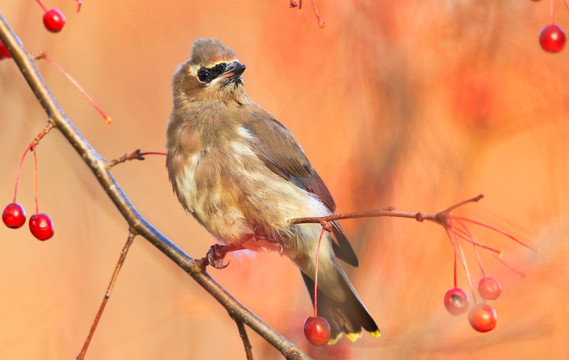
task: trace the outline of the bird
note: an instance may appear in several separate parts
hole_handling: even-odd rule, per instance
[[[246,68],[233,51],[217,38],[198,38],[193,42],[189,59],[178,67],[172,79],[173,105],[167,129],[167,150],[166,165],[173,190],[182,206],[215,237],[220,245],[239,249],[279,251],[298,267],[313,303],[317,246],[322,228],[321,224],[290,224],[291,219],[302,217],[318,217],[332,215],[337,208],[332,195],[307,158],[303,150],[290,131],[272,115],[250,99],[244,91],[243,74]],[[357,268],[358,259],[338,221],[328,223],[329,233],[322,239],[319,257],[317,300],[318,311],[330,324],[331,344],[344,334],[353,341],[361,336],[363,328],[377,338],[380,334],[377,325],[363,304],[337,259]]]

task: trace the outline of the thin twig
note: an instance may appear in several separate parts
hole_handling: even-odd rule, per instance
[[[373,210],[336,214],[320,217],[310,217],[294,218],[289,221],[289,225],[311,223],[316,223],[329,222],[338,220],[362,218],[379,217],[396,217],[417,219],[418,221],[427,220],[438,222],[436,218],[436,214],[410,212],[396,211],[380,209],[375,209]]]
[[[132,160],[145,160],[145,156],[150,155],[160,155],[164,156],[168,155],[164,152],[141,152],[140,148],[136,150],[130,153],[125,154],[117,158],[108,161],[108,167],[112,167],[121,163]]]
[[[238,331],[243,343],[246,356],[246,360],[253,360],[252,347],[252,346],[248,337],[245,326],[244,326],[243,322],[233,317],[232,317],[236,324],[238,329]]]
[[[412,212],[394,211],[392,206],[385,209],[378,209],[346,213],[333,214],[328,216],[318,217],[311,217],[293,218],[288,222],[292,225],[297,224],[329,222],[338,220],[375,217],[390,217],[411,218],[421,222],[425,220],[435,222],[445,227],[449,227],[448,221],[449,213],[457,208],[469,203],[478,201],[484,197],[482,193],[478,195],[459,202],[445,209],[435,213]]]
[[[484,198],[484,194],[479,194],[473,197],[459,202],[439,212],[442,213],[449,213],[457,208],[472,202],[477,202]]]
[[[118,276],[120,270],[126,258],[129,249],[132,244],[136,234],[133,232],[129,232],[127,240],[122,250],[121,251],[120,256],[108,286],[105,294],[87,337],[85,341],[82,349],[76,360],[82,360],[85,358],[86,352],[99,322],[106,305],[110,297],[113,288]]]

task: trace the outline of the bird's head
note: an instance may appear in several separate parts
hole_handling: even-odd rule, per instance
[[[201,99],[229,101],[233,100],[239,102],[246,97],[243,88],[242,74],[245,70],[245,65],[239,62],[234,52],[219,40],[211,38],[194,40],[190,58],[186,63],[182,64],[174,76],[173,82],[175,99],[185,101],[192,101]]]

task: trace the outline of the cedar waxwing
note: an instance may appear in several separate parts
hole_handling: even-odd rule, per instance
[[[194,42],[189,60],[180,66],[173,78],[173,108],[167,129],[167,167],[174,190],[180,202],[219,242],[253,250],[268,249],[280,251],[298,265],[313,302],[317,245],[321,230],[321,224],[289,224],[290,219],[302,217],[318,217],[333,214],[336,206],[327,187],[308,161],[302,149],[289,130],[245,94],[242,77],[245,67],[237,58],[234,52],[217,39],[199,39]],[[330,222],[335,241],[329,236],[323,237],[319,256],[318,301],[319,315],[329,320],[332,343],[344,332],[353,341],[360,336],[363,328],[376,337],[380,334],[376,324],[362,303],[336,258],[357,267],[358,260],[339,223]]]

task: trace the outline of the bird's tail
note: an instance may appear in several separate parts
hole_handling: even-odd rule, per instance
[[[354,341],[360,337],[362,333],[362,328],[369,332],[373,337],[380,337],[380,332],[375,322],[362,303],[345,273],[335,259],[331,259],[334,266],[329,266],[326,272],[319,271],[317,302],[317,306],[318,316],[324,316],[330,325],[331,332],[330,343],[335,343],[344,332],[350,340]],[[312,277],[301,271],[302,276],[313,303],[314,303],[314,281]]]

